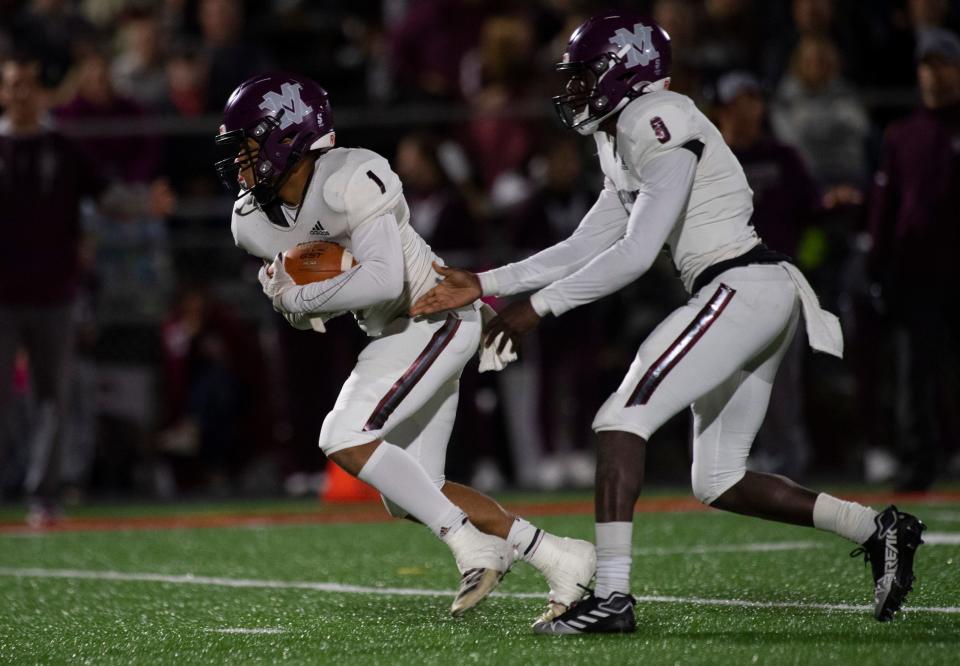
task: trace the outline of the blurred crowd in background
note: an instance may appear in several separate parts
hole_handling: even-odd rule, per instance
[[[770,247],[791,254],[844,325],[848,352],[843,362],[812,355],[799,337],[785,362],[750,464],[796,478],[880,482],[915,491],[960,474],[960,400],[958,396],[960,168],[960,2],[943,0],[661,0],[625,3],[578,0],[75,0],[0,0],[1,139],[0,341],[13,366],[0,365],[0,491],[10,500],[64,491],[68,499],[121,494],[167,498],[202,493],[314,493],[325,463],[316,443],[319,428],[366,339],[349,319],[336,319],[325,335],[291,329],[270,307],[256,280],[257,263],[234,247],[229,228],[231,201],[215,178],[213,138],[226,97],[241,80],[271,67],[315,77],[331,93],[338,145],[370,147],[388,157],[403,180],[414,226],[449,264],[479,270],[523,257],[570,235],[602,186],[592,141],[560,130],[549,101],[562,87],[553,69],[572,30],[596,9],[626,4],[647,11],[673,37],[672,89],[692,97],[717,124],[742,163],[755,196],[755,226]],[[450,447],[450,475],[484,489],[589,487],[594,479],[589,425],[595,411],[622,377],[644,335],[686,297],[666,258],[648,275],[616,295],[543,324],[523,345],[521,359],[500,373],[465,372],[457,426]],[[648,475],[653,483],[685,483],[689,472],[688,418],[684,413],[658,432],[649,448]],[[39,121],[34,133],[61,132],[71,147],[40,147],[32,163],[17,158],[16,114],[32,104]],[[37,312],[49,314],[57,341],[44,348],[43,324]],[[58,158],[76,171],[68,189],[59,186]]]

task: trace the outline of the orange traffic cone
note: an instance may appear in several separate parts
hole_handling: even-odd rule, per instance
[[[364,482],[352,476],[332,461],[328,461],[326,468],[326,482],[321,492],[321,499],[325,502],[335,503],[340,502],[366,502],[379,500],[380,496],[376,489]]]

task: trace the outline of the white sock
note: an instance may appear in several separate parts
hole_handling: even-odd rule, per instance
[[[545,536],[551,535],[522,518],[517,518],[513,523],[506,540],[516,552],[518,558],[528,562],[536,568],[541,569],[544,564],[543,555],[539,556]]]
[[[438,537],[442,538],[458,530],[466,520],[466,514],[449,500],[432,481],[417,461],[404,450],[386,442],[382,442],[370,457],[358,474],[359,478],[373,486],[386,497],[432,530]]]
[[[632,522],[596,523],[597,567],[595,596],[603,598],[608,597],[613,592],[630,593],[630,573],[632,558]]]
[[[870,508],[857,503],[840,500],[825,493],[820,493],[816,499],[813,511],[813,523],[816,528],[832,532],[844,537],[858,544],[862,544],[872,535],[876,528],[874,520],[878,512]]]

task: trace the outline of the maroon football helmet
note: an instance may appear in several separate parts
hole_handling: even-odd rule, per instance
[[[567,75],[566,93],[553,98],[555,107],[564,125],[585,135],[595,132],[602,121],[623,108],[631,100],[647,92],[664,87],[654,85],[670,76],[671,52],[669,35],[653,21],[628,11],[608,13],[590,18],[572,34],[561,62],[556,65],[557,70]]]
[[[251,190],[261,207],[271,203],[292,169],[307,151],[333,148],[335,138],[331,109],[326,90],[307,77],[285,72],[274,72],[252,77],[239,85],[227,100],[223,114],[223,122],[215,139],[216,144],[230,150],[229,156],[216,162],[215,167],[226,187],[234,191],[239,188],[238,197]],[[240,172],[252,165],[255,183],[240,183]],[[259,145],[259,152],[253,155],[248,147],[248,139],[252,139]]]

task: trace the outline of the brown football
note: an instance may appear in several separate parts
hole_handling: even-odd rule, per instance
[[[338,244],[326,241],[312,241],[299,244],[283,253],[283,262],[284,268],[296,284],[301,285],[332,278],[347,270],[358,263],[349,251]]]

